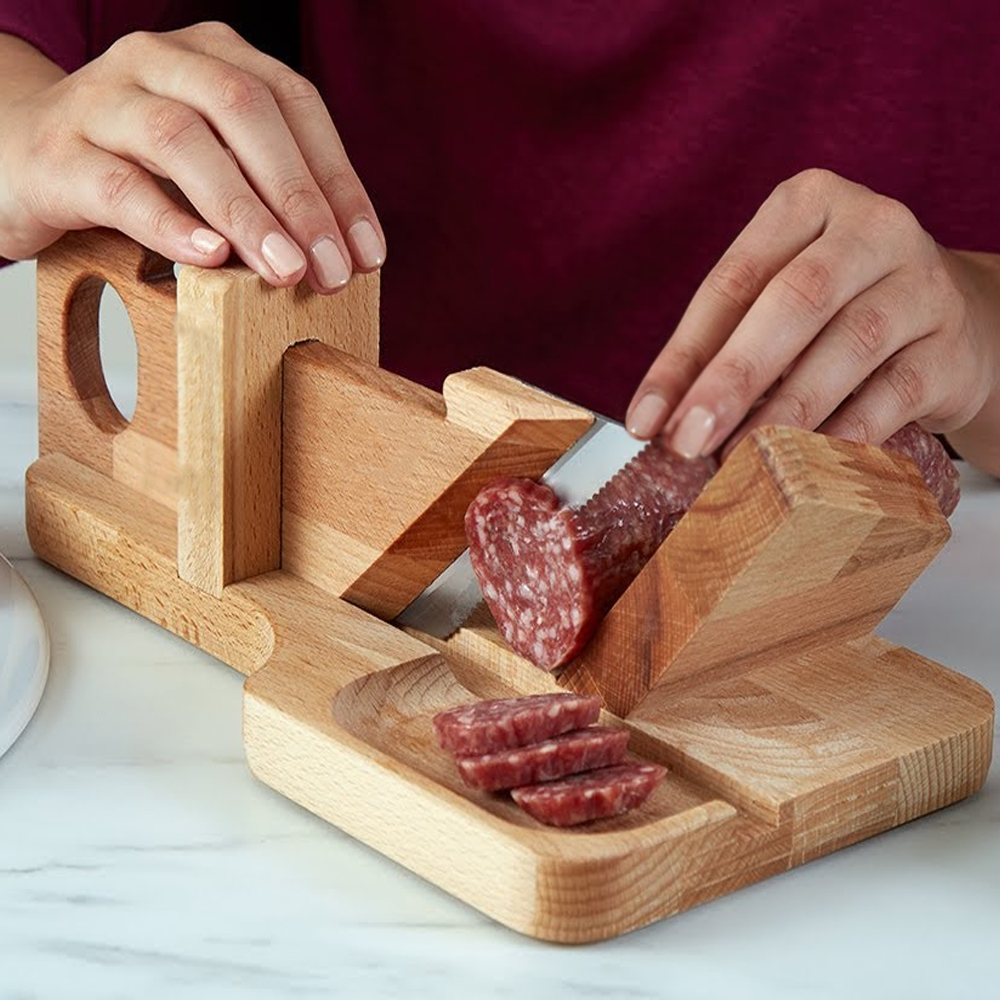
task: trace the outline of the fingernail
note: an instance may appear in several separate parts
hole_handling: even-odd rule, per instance
[[[360,220],[350,227],[347,234],[347,239],[352,254],[359,265],[364,268],[373,269],[380,267],[385,259],[385,247],[373,226],[366,220]]]
[[[687,458],[695,458],[701,455],[715,426],[715,415],[702,406],[693,406],[680,422],[672,438],[672,447],[679,454]]]
[[[310,252],[315,274],[319,281],[325,288],[332,289],[340,288],[347,284],[350,278],[350,271],[339,248],[333,239],[328,237],[323,237],[313,245]]]
[[[633,408],[627,419],[627,429],[635,437],[641,439],[650,439],[661,429],[668,410],[668,405],[665,399],[658,393],[653,390],[644,394]]]
[[[306,262],[300,250],[284,236],[279,233],[271,233],[263,239],[261,250],[265,259],[276,275],[282,279],[287,278],[299,271],[305,266]]]
[[[200,252],[206,255],[212,255],[226,242],[225,238],[219,234],[211,230],[204,228],[197,228],[191,234],[190,239],[193,246]]]

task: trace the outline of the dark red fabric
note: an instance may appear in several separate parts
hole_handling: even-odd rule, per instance
[[[302,68],[320,87],[388,234],[389,256],[383,274],[383,356],[385,365],[438,388],[448,371],[486,363],[619,418],[641,375],[669,334],[701,278],[778,182],[808,166],[824,166],[904,201],[946,246],[1000,250],[1000,203],[993,178],[1000,140],[993,94],[1000,92],[1000,15],[993,4],[857,0],[774,2],[679,0],[489,0],[307,0],[299,5]],[[226,14],[226,4],[101,2],[24,5],[0,0],[0,27],[23,33],[68,67],[97,52],[120,31]]]

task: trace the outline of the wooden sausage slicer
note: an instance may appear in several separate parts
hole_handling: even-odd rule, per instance
[[[39,458],[27,472],[27,531],[38,556],[244,672],[244,745],[251,772],[286,796],[512,929],[553,942],[585,942],[619,935],[968,797],[984,783],[991,759],[994,706],[988,693],[970,680],[872,632],[947,540],[949,527],[908,459],[784,427],[757,430],[741,444],[615,607],[586,651],[556,679],[510,652],[486,615],[475,615],[446,642],[402,629],[391,622],[464,549],[463,510],[481,486],[498,475],[539,476],[585,432],[593,415],[494,371],[477,369],[451,375],[439,395],[378,367],[378,276],[356,276],[343,293],[326,299],[301,288],[276,291],[244,267],[180,270],[115,233],[98,231],[67,236],[39,258]],[[619,818],[560,831],[532,821],[507,797],[468,790],[433,737],[432,715],[462,701],[566,689],[602,694],[604,723],[631,729],[630,751],[670,767],[666,780],[642,808]],[[130,314],[138,346],[138,402],[127,422],[108,395],[99,355],[98,304],[106,283],[118,290]]]

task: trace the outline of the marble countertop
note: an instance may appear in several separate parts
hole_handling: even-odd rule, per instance
[[[66,997],[436,997],[616,997],[893,997],[996,996],[1000,990],[1000,770],[995,765],[984,791],[955,806],[620,939],[576,948],[542,944],[507,930],[284,799],[249,775],[241,745],[241,677],[225,665],[31,557],[23,529],[23,474],[35,450],[33,268],[20,264],[0,273],[0,442],[0,545],[35,593],[52,638],[50,680],[36,716],[0,765],[0,1000]],[[880,627],[880,633],[965,673],[1000,697],[1000,486],[966,467],[952,541]]]

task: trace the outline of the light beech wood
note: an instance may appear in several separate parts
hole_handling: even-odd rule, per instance
[[[83,233],[69,233],[39,257],[37,268],[38,332],[39,455],[65,454],[161,503],[176,507],[177,433],[177,365],[173,330],[176,290],[172,263],[119,234],[104,229]],[[139,360],[136,410],[130,422],[125,420],[109,396],[100,360],[98,319],[101,295],[107,284],[119,293],[134,328]]]
[[[653,688],[702,682],[708,673],[738,674],[758,661],[868,634],[896,603],[949,537],[949,525],[909,459],[808,432],[781,427],[756,430],[741,442],[693,506],[608,615],[597,636],[560,676],[561,683],[575,690],[597,692],[614,711],[626,716]]]
[[[283,428],[284,442],[282,567],[391,621],[466,548],[463,514],[476,493],[489,481],[504,475],[539,477],[592,424],[592,414],[485,368],[450,375],[441,395],[326,345],[311,343],[291,349],[285,357]]]
[[[179,279],[177,306],[177,351],[179,371],[179,450],[181,486],[178,513],[178,568],[182,578],[218,596],[225,585],[281,566],[281,454],[282,362],[286,348],[299,341],[318,340],[354,354],[375,365],[378,359],[378,274],[358,275],[339,294],[326,298],[310,293],[307,288],[275,289],[241,266],[208,270],[184,268]]]
[[[578,435],[589,416],[497,374],[478,370],[453,377],[440,396],[372,367],[372,316],[360,317],[373,289],[359,284],[353,300],[269,293],[248,271],[186,272],[180,386],[181,476],[169,468],[178,414],[177,400],[151,382],[142,345],[170,328],[169,277],[127,242],[97,232],[58,244],[40,261],[40,458],[27,472],[27,526],[37,555],[245,672],[244,741],[252,772],[277,790],[494,918],[524,934],[559,942],[593,941],[621,934],[923,815],[975,792],[986,779],[992,753],[994,702],[979,685],[871,632],[947,538],[947,527],[911,464],[871,449],[781,429],[761,429],[744,442],[613,611],[585,656],[556,679],[510,652],[482,608],[446,643],[406,632],[346,600],[339,592],[391,611],[423,580],[457,542],[462,490],[488,471],[528,474]],[[668,778],[643,807],[624,817],[568,830],[548,829],[526,817],[507,797],[468,790],[432,736],[435,712],[477,698],[560,689],[560,683],[603,692],[602,722],[630,729],[630,753],[668,765]],[[113,280],[130,309],[140,346],[140,403],[131,426],[109,409],[89,312],[103,280]],[[285,399],[276,373],[289,343],[324,323],[354,345],[296,347],[285,355]],[[273,568],[284,534],[284,567]],[[153,346],[161,369],[170,351]],[[283,466],[289,482],[273,493]]]

